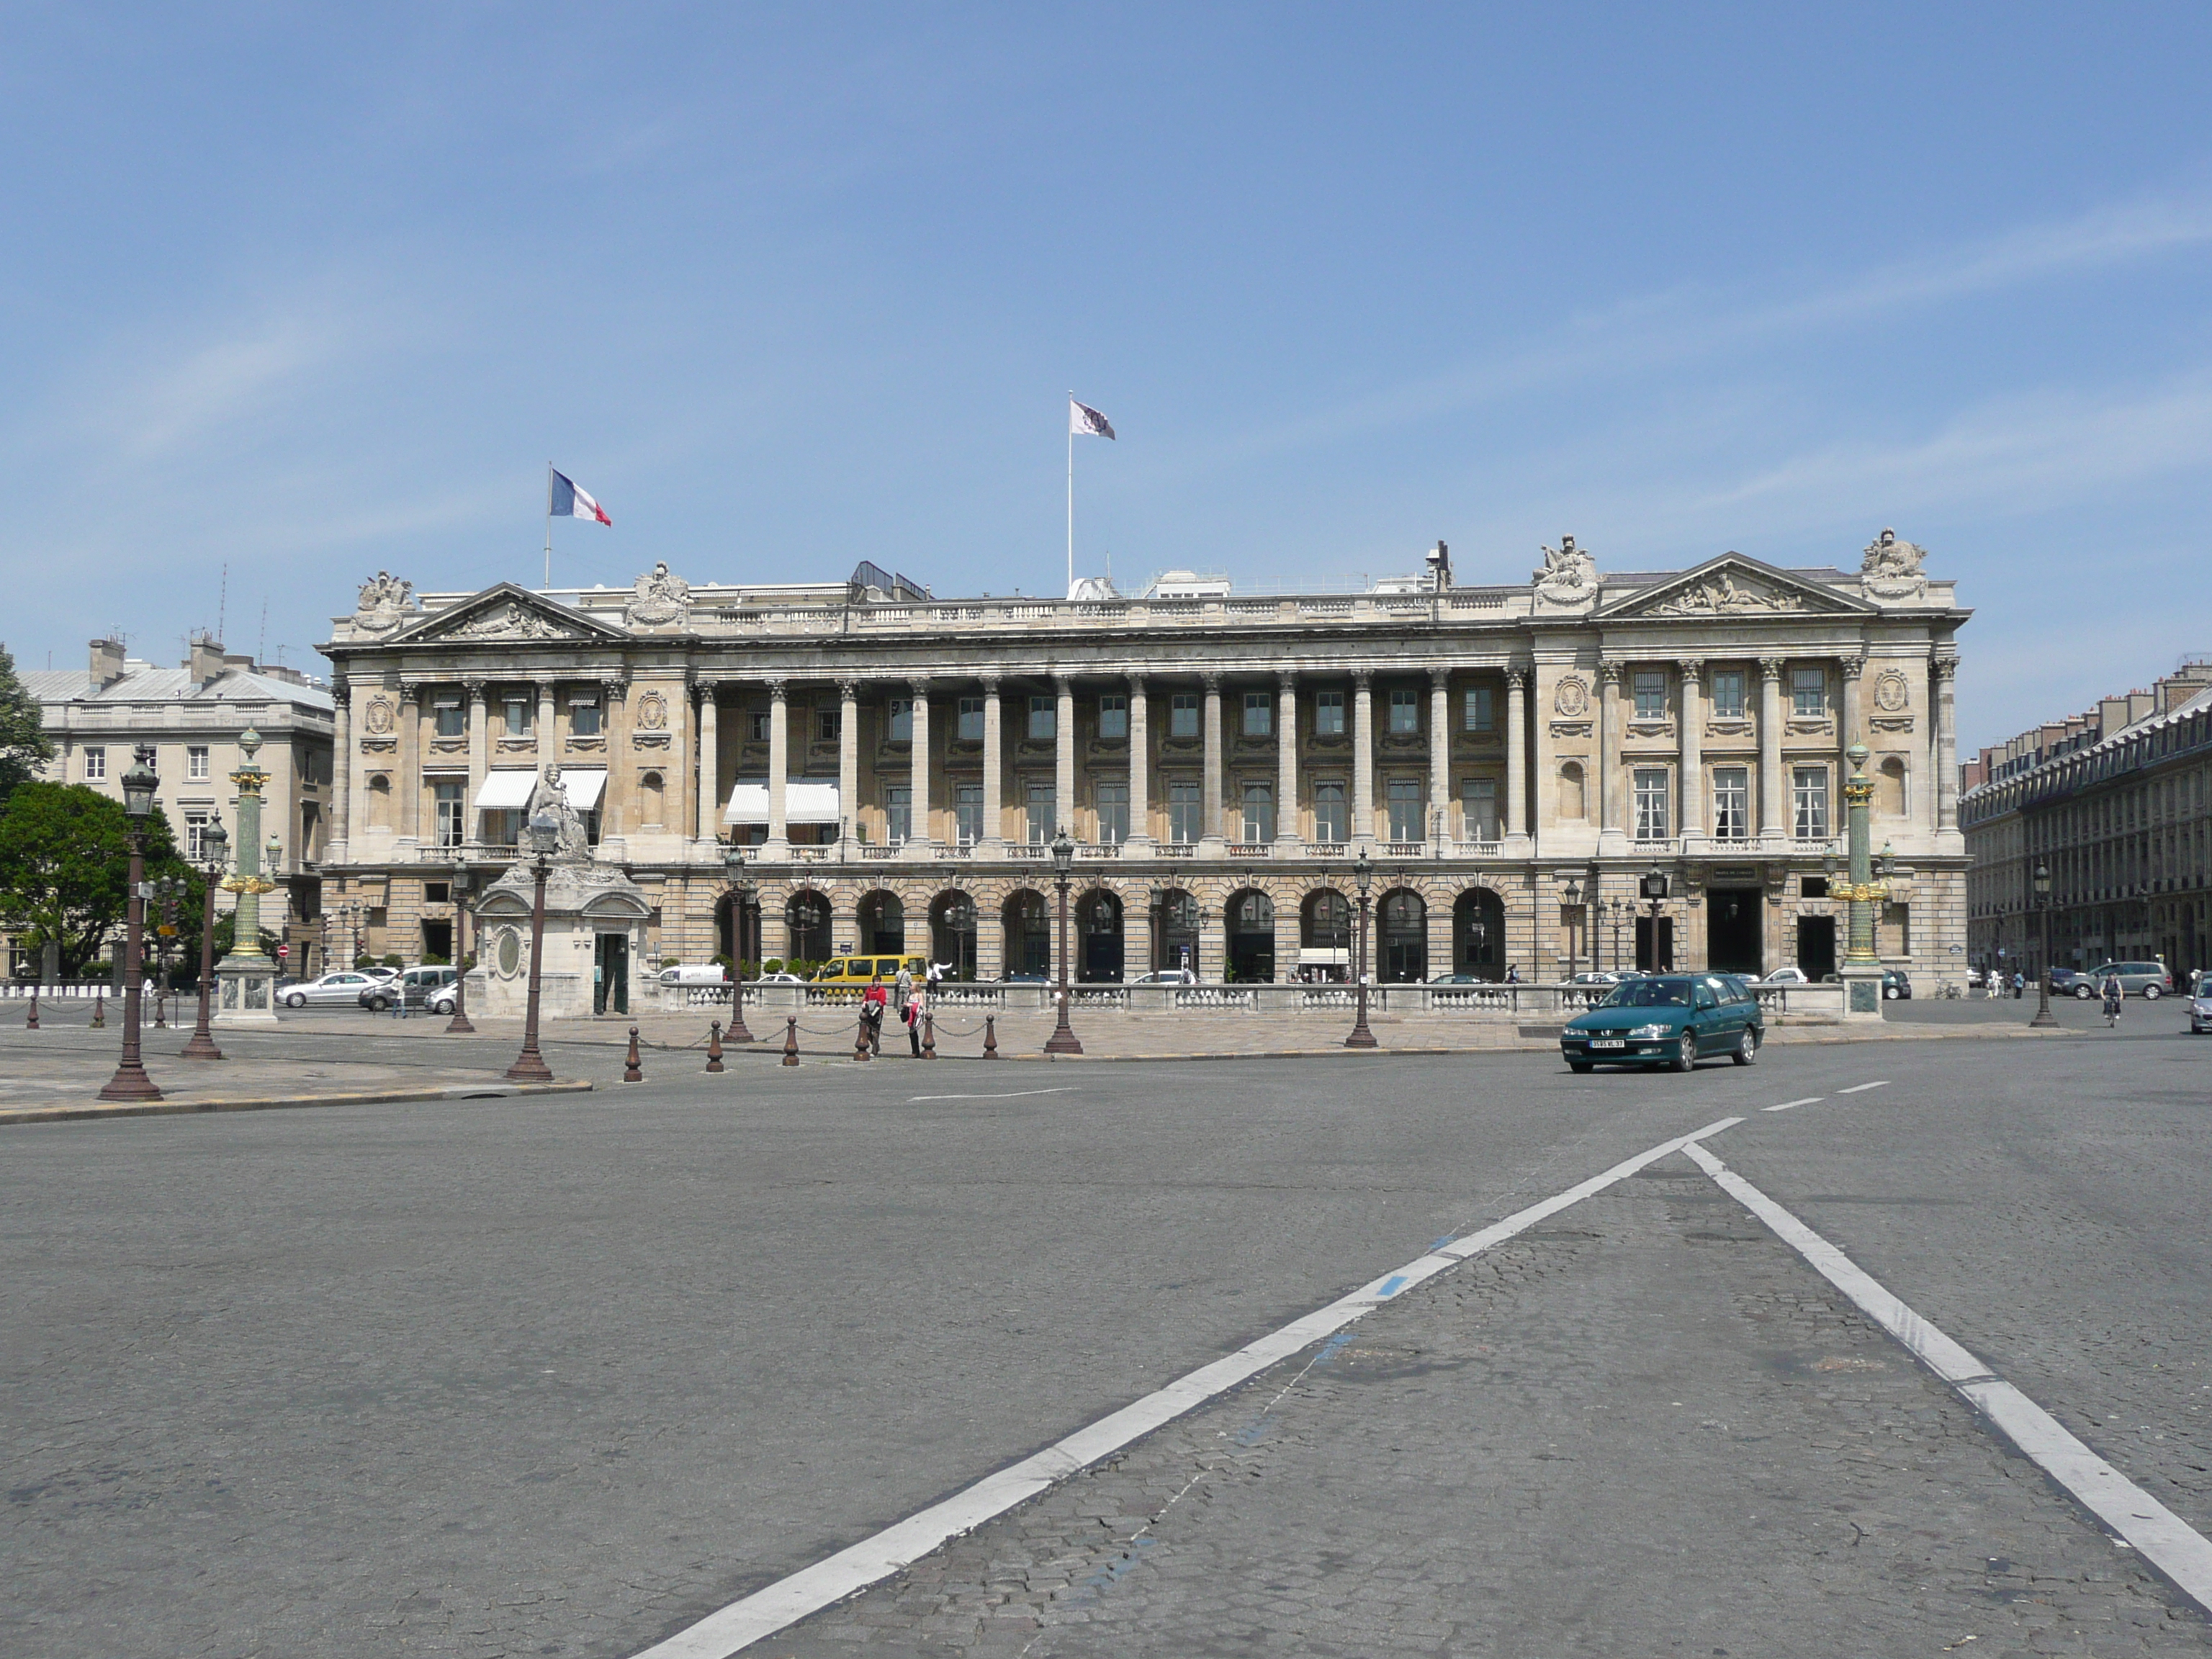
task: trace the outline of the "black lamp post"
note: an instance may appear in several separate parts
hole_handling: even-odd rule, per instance
[[[1567,924],[1569,948],[1569,971],[1567,981],[1570,985],[1575,981],[1578,963],[1578,930],[1581,921],[1580,911],[1583,896],[1579,882],[1571,878],[1565,886],[1563,895],[1565,904],[1571,914]]]
[[[732,833],[731,841],[725,845],[722,854],[732,912],[732,945],[735,964],[732,973],[732,1012],[726,1035],[731,1042],[750,1042],[755,1040],[744,1023],[742,1009],[744,992],[743,965],[745,959],[746,912],[749,908],[750,889],[744,878],[744,852]]]
[[[125,965],[125,1024],[122,1055],[117,1070],[98,1097],[100,1100],[120,1102],[152,1101],[163,1097],[143,1068],[141,1055],[142,984],[145,891],[143,861],[144,826],[152,811],[159,780],[151,763],[154,751],[149,746],[140,746],[133,763],[121,780],[130,848],[128,867],[129,896]]]
[[[197,1019],[194,1033],[179,1056],[198,1059],[222,1060],[223,1055],[212,1039],[210,1024],[213,969],[213,931],[215,921],[215,894],[228,863],[228,836],[219,822],[211,822],[202,835],[203,872],[205,877]]]
[[[1620,932],[1624,914],[1632,910],[1633,903],[1615,896],[1609,902],[1612,935],[1612,970],[1618,975],[1621,970]]]
[[[1058,1013],[1055,1029],[1044,1048],[1049,1054],[1081,1054],[1085,1050],[1070,1026],[1069,938],[1068,895],[1074,844],[1065,828],[1061,829],[1049,848],[1054,868],[1058,900]]]
[[[468,969],[467,947],[467,898],[474,871],[464,853],[457,849],[454,854],[451,888],[454,910],[453,955],[456,969],[454,1010],[445,1034],[472,1034],[476,1029],[467,1017],[465,1007],[465,988]]]
[[[509,1080],[539,1083],[552,1082],[553,1074],[540,1053],[538,1040],[545,893],[550,856],[559,842],[559,826],[550,815],[542,814],[531,819],[526,829],[533,854],[534,892],[532,921],[531,962],[528,979],[526,1025],[522,1050],[505,1075]]]
[[[2040,915],[2041,951],[2042,957],[2039,975],[2039,1008],[2030,1023],[2032,1027],[2050,1027],[2057,1025],[2051,1004],[2051,875],[2047,865],[2039,860],[2032,878],[2036,902]]]
[[[1656,861],[1642,880],[1643,896],[1649,900],[1651,907],[1650,932],[1651,967],[1653,971],[1670,971],[1672,964],[1661,962],[1660,928],[1661,905],[1668,895],[1669,878]]]
[[[1167,889],[1164,883],[1155,880],[1149,886],[1150,919],[1149,951],[1150,957],[1149,972],[1158,974],[1163,967],[1164,918]]]
[[[1358,901],[1358,937],[1354,965],[1356,1018],[1354,1026],[1342,1046],[1358,1048],[1373,1048],[1378,1045],[1368,1023],[1368,968],[1370,893],[1373,872],[1371,860],[1364,845],[1354,861],[1354,873]]]
[[[185,883],[174,877],[156,878],[150,884],[151,892],[158,905],[158,924],[155,928],[154,950],[156,958],[155,1029],[166,1028],[164,1000],[169,981],[167,961],[171,941],[177,933],[175,920],[177,902],[186,890]]]

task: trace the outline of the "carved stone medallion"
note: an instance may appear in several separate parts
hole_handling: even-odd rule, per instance
[[[1882,672],[1877,678],[1875,689],[1875,701],[1877,707],[1887,712],[1893,714],[1905,709],[1909,701],[1909,686],[1904,676],[1895,669],[1889,669]]]
[[[1589,707],[1588,687],[1579,677],[1569,676],[1560,680],[1555,690],[1554,708],[1557,714],[1570,719],[1579,717],[1586,712]]]
[[[381,696],[377,696],[369,702],[363,714],[363,727],[368,732],[379,735],[388,734],[393,730],[394,713],[392,702]]]
[[[661,694],[656,691],[648,691],[639,698],[635,719],[637,728],[647,732],[663,730],[667,724],[667,705]]]
[[[637,578],[634,596],[626,605],[625,619],[632,625],[657,626],[682,621],[688,617],[691,596],[688,582],[672,575],[665,562],[657,562],[653,570]]]

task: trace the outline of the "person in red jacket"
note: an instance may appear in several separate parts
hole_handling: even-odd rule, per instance
[[[888,999],[888,993],[879,974],[872,976],[862,1000],[861,1014],[866,1029],[871,1054],[879,1054],[883,1018]]]

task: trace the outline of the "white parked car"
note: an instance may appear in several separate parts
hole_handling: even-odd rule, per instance
[[[391,971],[373,975],[366,970],[344,970],[328,973],[313,980],[294,984],[282,992],[281,1000],[284,1006],[294,1009],[319,1006],[359,1007],[362,993],[382,982]]]
[[[1197,984],[1196,975],[1192,970],[1182,969],[1170,969],[1146,974],[1128,982],[1134,985],[1164,985],[1190,986]]]
[[[1807,984],[1811,982],[1808,975],[1800,969],[1795,966],[1784,966],[1774,970],[1765,976],[1765,982],[1771,984]]]

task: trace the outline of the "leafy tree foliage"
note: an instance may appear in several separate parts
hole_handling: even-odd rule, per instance
[[[0,650],[0,806],[3,806],[16,787],[33,778],[55,752],[53,744],[42,730],[40,707],[17,679],[12,656]]]
[[[129,821],[119,802],[90,787],[33,780],[16,786],[0,815],[0,922],[19,932],[25,945],[39,950],[50,941],[58,945],[63,978],[84,977],[125,923],[128,907]],[[175,877],[187,881],[190,895],[183,908],[197,915],[204,879],[177,854],[171,826],[158,808],[145,825],[145,878]]]

